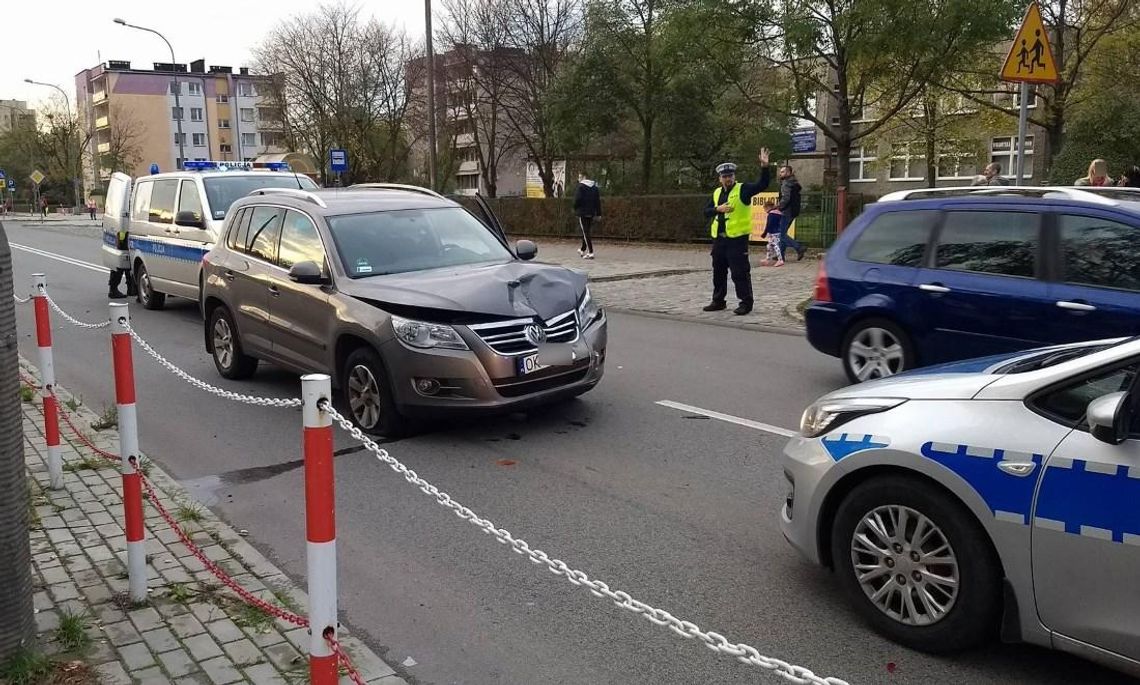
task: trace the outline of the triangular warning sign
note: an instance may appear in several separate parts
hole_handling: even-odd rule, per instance
[[[1039,6],[1034,1],[1028,8],[1020,28],[1012,44],[1000,74],[1001,80],[1013,82],[1052,83],[1059,81],[1059,73],[1051,51],[1047,31],[1043,23]]]

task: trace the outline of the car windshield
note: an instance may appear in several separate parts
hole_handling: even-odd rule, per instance
[[[1037,354],[1020,359],[994,371],[1001,374],[1016,374],[1046,368],[1111,348],[1129,341],[1125,341],[1057,350],[1044,350]]]
[[[356,278],[482,263],[505,263],[514,257],[482,223],[461,207],[439,208],[395,210],[362,214],[335,216],[328,219],[330,231],[346,273],[352,278]]]
[[[231,205],[237,200],[256,190],[264,188],[301,188],[307,190],[315,190],[319,187],[308,177],[300,174],[286,173],[240,174],[205,178],[204,183],[212,218],[216,220],[224,219]]]

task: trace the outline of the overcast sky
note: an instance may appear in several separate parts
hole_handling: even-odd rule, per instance
[[[109,60],[129,60],[134,67],[151,69],[154,62],[170,62],[169,51],[158,36],[113,24],[115,17],[162,32],[172,45],[180,64],[204,57],[208,65],[250,66],[252,48],[260,43],[280,21],[294,15],[314,11],[319,3],[314,0],[116,0],[112,2],[65,0],[43,4],[25,1],[0,2],[0,46],[4,58],[0,73],[0,99],[27,100],[33,107],[55,95],[55,90],[25,83],[26,78],[60,85],[74,101],[74,76],[78,72]],[[404,0],[358,0],[347,4],[361,8],[362,16],[374,15],[386,22],[404,26],[417,36],[423,32],[423,3]]]

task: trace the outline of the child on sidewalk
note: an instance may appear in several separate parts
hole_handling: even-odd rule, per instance
[[[761,262],[761,266],[784,266],[784,260],[782,237],[782,217],[780,212],[773,201],[769,200],[764,203],[766,215],[766,225],[761,237],[767,237],[767,247],[766,258]]]

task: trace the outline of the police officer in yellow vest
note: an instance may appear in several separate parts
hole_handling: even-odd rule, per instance
[[[732,163],[721,163],[716,169],[721,185],[714,191],[705,211],[706,218],[710,220],[710,232],[713,242],[711,253],[713,270],[713,293],[711,303],[702,309],[707,312],[724,310],[726,306],[728,276],[730,271],[740,304],[733,312],[738,315],[748,314],[753,309],[753,292],[748,254],[749,240],[752,229],[751,214],[751,199],[768,186],[770,180],[769,159],[769,149],[763,148],[760,153],[761,177],[756,183],[737,184],[735,179],[736,165]]]
[[[111,269],[109,277],[109,288],[108,297],[112,299],[121,299],[127,297],[136,295],[137,291],[135,283],[128,269]],[[116,235],[116,249],[125,252],[129,249],[128,240],[128,232],[121,228]],[[119,289],[119,284],[125,278],[128,291],[125,296]]]

